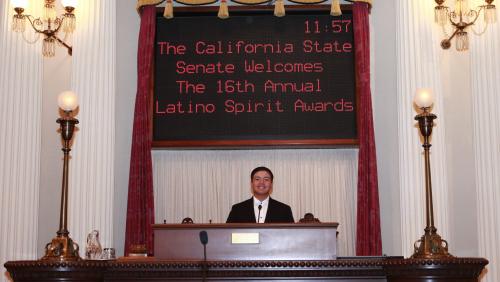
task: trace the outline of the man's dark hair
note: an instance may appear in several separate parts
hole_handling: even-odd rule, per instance
[[[257,172],[261,171],[265,171],[269,174],[271,178],[271,182],[272,182],[274,177],[272,172],[269,168],[265,167],[261,166],[263,167],[258,167],[252,170],[251,175],[251,179],[252,181],[254,176]]]

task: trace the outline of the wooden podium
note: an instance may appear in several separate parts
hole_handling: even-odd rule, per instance
[[[336,237],[338,223],[312,223],[302,224],[297,224],[163,224],[153,225],[154,233],[154,253],[156,258],[161,259],[190,260],[204,260],[204,250],[200,238],[200,232],[205,231],[209,240],[206,246],[206,255],[208,260],[241,260],[245,261],[274,260],[332,260],[337,258]]]

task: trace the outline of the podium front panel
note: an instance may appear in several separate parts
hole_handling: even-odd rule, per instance
[[[153,225],[155,242],[154,254],[156,258],[162,259],[185,260],[204,260],[204,249],[200,239],[200,232],[205,231],[209,237],[206,246],[206,252],[207,260],[329,260],[336,259],[336,241],[337,223],[315,223],[313,224],[163,224]],[[235,236],[241,239],[239,244],[235,242]]]

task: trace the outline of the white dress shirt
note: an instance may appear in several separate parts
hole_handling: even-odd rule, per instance
[[[254,206],[255,218],[257,219],[256,222],[259,223],[264,223],[265,221],[266,216],[269,204],[269,195],[265,200],[261,201],[254,197],[253,198]],[[259,205],[263,206],[262,207],[260,210],[260,215],[259,214]]]

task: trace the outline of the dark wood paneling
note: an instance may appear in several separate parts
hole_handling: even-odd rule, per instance
[[[306,261],[206,261],[173,261],[150,258],[139,260],[91,261],[85,260],[74,262],[22,261],[15,261],[7,262],[5,266],[15,282],[84,281],[93,282],[122,281],[201,281],[205,273],[209,281],[256,281],[346,281],[353,282],[357,281],[420,282],[477,282],[479,275],[488,261],[481,258],[454,258],[438,260],[420,260],[385,257],[379,258],[359,258],[340,258],[336,260]],[[203,271],[205,265],[207,272]]]
[[[206,246],[207,259],[214,260],[251,260],[255,261],[266,260],[326,260],[335,259],[337,255],[336,248],[336,235],[338,223],[319,223],[317,224],[175,224],[153,225],[154,230],[155,246],[154,254],[158,259],[192,260],[203,259],[203,246],[200,241],[199,233],[204,230],[208,235],[208,242]],[[231,244],[232,234],[245,234],[251,233],[258,234],[259,244]]]

